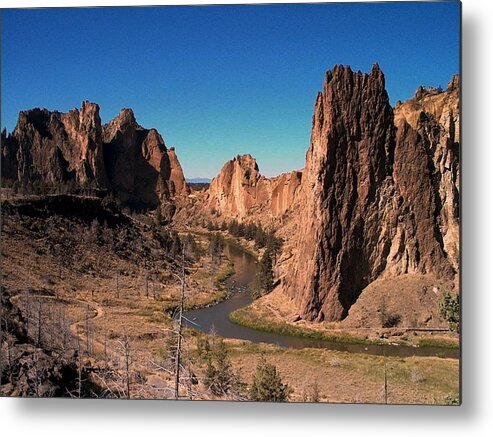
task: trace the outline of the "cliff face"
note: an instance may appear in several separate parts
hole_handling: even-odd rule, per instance
[[[287,173],[270,179],[261,175],[255,159],[250,155],[238,155],[223,166],[218,176],[213,179],[207,192],[205,203],[208,210],[214,212],[223,219],[237,219],[241,221],[253,221],[269,223],[280,217],[294,205],[300,185],[302,173],[298,171]]]
[[[275,217],[282,217],[287,212],[294,209],[298,198],[302,177],[302,171],[294,171],[282,174],[269,180],[270,192],[270,212]]]
[[[454,81],[446,92],[431,96],[425,92],[415,97],[412,111],[409,104],[402,104],[402,111],[396,111],[397,129],[394,123],[394,113],[389,103],[383,74],[378,66],[374,66],[370,74],[355,73],[348,67],[337,66],[326,75],[323,92],[318,95],[315,104],[311,139],[300,194],[305,206],[299,209],[297,237],[293,240],[292,253],[282,285],[286,293],[293,297],[303,317],[313,320],[339,320],[345,317],[350,307],[365,287],[380,276],[392,276],[405,273],[431,273],[437,276],[453,279],[458,266],[458,88]]]
[[[169,209],[169,202],[176,196],[187,194],[188,189],[174,149],[167,149],[161,136],[155,129],[144,129],[136,121],[132,111],[126,108],[106,125],[102,126],[97,104],[84,102],[80,110],[74,109],[67,113],[51,112],[45,109],[35,109],[21,112],[16,126],[11,135],[2,132],[2,176],[10,179],[27,182],[41,180],[50,185],[73,180],[76,184],[83,186],[88,183],[96,184],[100,188],[108,189],[126,205],[140,207],[156,207],[163,204],[165,209]]]
[[[187,194],[188,190],[181,167],[178,162],[174,150],[168,150],[160,134],[154,129],[145,129],[136,122],[133,112],[129,109],[123,109],[120,114],[103,127],[103,135],[105,166],[110,182],[112,190],[122,202],[136,207],[165,205],[169,208],[168,201],[175,196]]]
[[[268,194],[264,178],[260,175],[256,160],[249,155],[238,155],[223,166],[219,174],[211,182],[209,189],[208,205],[211,209],[216,210],[222,215],[233,218],[244,218],[253,207],[265,204],[268,198]]]
[[[92,103],[84,102],[80,110],[76,109],[72,110],[67,113],[50,112],[45,109],[36,109],[20,112],[17,124],[12,134],[8,138],[5,133],[2,143],[2,176],[21,181],[29,181],[42,180],[48,183],[53,184],[62,181],[73,180],[82,185],[94,179],[100,186],[106,186],[107,182],[103,159],[101,120],[99,116],[99,105]]]
[[[460,120],[459,105],[459,96],[460,84],[458,76],[454,76],[443,93],[432,89],[427,91],[420,87],[413,98],[402,104],[397,105],[395,111],[395,123],[399,128],[395,156],[394,177],[400,190],[407,191],[411,182],[421,180],[427,187],[429,206],[424,208],[420,198],[415,198],[412,206],[416,216],[426,210],[429,230],[433,230],[434,236],[429,236],[430,241],[435,240],[438,246],[434,246],[434,253],[429,256],[442,260],[445,254],[447,262],[441,268],[448,270],[448,263],[455,273],[459,267],[459,191],[460,185],[459,162]],[[420,176],[413,161],[418,153],[423,171]],[[422,266],[420,270],[429,270],[429,266]],[[400,270],[405,269],[405,264],[400,266]],[[418,147],[411,147],[414,141]],[[419,219],[417,223],[425,223]],[[420,192],[414,188],[414,193]]]

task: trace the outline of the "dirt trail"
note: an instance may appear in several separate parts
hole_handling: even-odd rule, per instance
[[[95,320],[101,318],[104,314],[104,310],[102,306],[98,303],[94,301],[86,301],[81,299],[73,298],[68,297],[64,296],[65,299],[73,303],[78,304],[85,306],[89,306],[92,311],[92,314],[89,320]],[[76,337],[80,337],[77,329],[79,325],[83,324],[87,320],[84,318],[74,322],[69,325],[70,332]],[[38,299],[43,299],[56,300],[59,298],[53,295],[39,294],[32,294],[31,297]]]
[[[96,302],[92,301],[86,301],[78,299],[72,298],[71,300],[78,303],[89,306],[92,309],[93,313],[92,317],[89,318],[89,320],[95,320],[102,317],[104,315],[104,311],[102,306]],[[79,336],[77,327],[87,320],[85,318],[74,322],[70,326],[70,330],[73,335],[77,337]]]

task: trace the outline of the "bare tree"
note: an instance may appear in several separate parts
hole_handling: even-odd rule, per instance
[[[28,288],[27,287],[24,291],[24,302],[25,310],[26,328],[26,332],[29,337],[30,318],[31,314],[30,315],[31,309],[31,305],[30,292]]]
[[[145,277],[145,291],[146,299],[149,299],[149,293],[148,280],[148,276],[146,272]]]
[[[77,337],[77,371],[78,375],[77,382],[77,396],[80,400],[81,397],[82,389],[82,370],[81,353],[80,340],[78,336]]]
[[[182,338],[183,316],[184,303],[185,295],[185,269],[184,254],[184,250],[182,247],[182,260],[181,273],[178,277],[181,283],[181,288],[179,310],[178,326],[177,335],[177,347],[175,365],[175,399],[179,398],[180,369],[180,361]]]
[[[119,349],[123,356],[123,375],[124,397],[130,400],[131,394],[131,389],[132,371],[133,361],[132,350],[130,341],[129,336],[125,333],[122,337],[118,342],[119,346]]]
[[[381,346],[383,347],[384,357],[384,379],[383,390],[384,404],[387,404],[388,402],[388,386],[387,367],[387,358],[386,353],[385,346]]]
[[[90,310],[89,304],[87,304],[86,309],[85,320],[86,340],[86,352],[89,357],[91,353],[90,348],[90,328],[89,323],[90,319],[89,314],[89,308]]]
[[[9,378],[9,382],[12,383],[12,371],[13,361],[12,352],[13,346],[15,342],[15,337],[10,333],[2,329],[2,334],[3,340],[2,344],[5,348],[5,354],[1,354],[2,357],[5,357],[6,361],[6,372]],[[0,370],[0,378],[4,370],[2,362],[2,367]]]
[[[42,334],[42,303],[40,299],[38,299],[38,303],[37,320],[37,346],[41,346]]]

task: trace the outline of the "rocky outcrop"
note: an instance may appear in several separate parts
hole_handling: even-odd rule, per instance
[[[218,211],[220,215],[230,218],[245,218],[251,210],[257,206],[264,205],[267,201],[269,196],[264,178],[260,175],[258,166],[255,159],[250,155],[238,155],[223,166],[219,174],[211,181],[208,193],[209,194],[207,202],[210,209]]]
[[[411,103],[402,104],[396,112],[397,128],[394,123],[394,112],[389,103],[382,71],[376,64],[369,74],[355,73],[348,67],[337,66],[326,74],[323,92],[318,95],[315,104],[311,138],[300,193],[303,205],[298,214],[298,233],[294,241],[282,287],[295,301],[304,318],[315,320],[341,320],[366,286],[379,277],[389,277],[406,273],[429,273],[438,277],[453,278],[458,268],[458,112],[457,78],[453,80],[447,91],[419,92]]]
[[[4,131],[2,135],[2,177],[23,182],[42,181],[49,185],[56,185],[62,182],[74,181],[79,186],[91,184],[111,192],[126,205],[138,208],[153,208],[160,206],[168,212],[173,209],[170,205],[175,197],[188,194],[188,188],[174,149],[167,149],[161,135],[154,129],[144,129],[136,121],[131,109],[123,109],[118,116],[102,127],[99,112],[99,106],[95,103],[83,102],[82,108],[72,110],[67,113],[51,112],[45,109],[35,109],[21,112],[14,131],[9,135]]]
[[[275,217],[282,217],[287,212],[294,209],[297,201],[302,179],[302,171],[293,171],[288,173],[284,173],[274,178],[269,179],[270,193],[270,212]]]
[[[72,110],[67,113],[51,112],[45,109],[36,109],[20,112],[17,124],[12,134],[8,138],[5,132],[2,144],[2,176],[19,181],[31,181],[42,180],[49,184],[54,184],[64,181],[73,180],[82,186],[93,180],[100,186],[106,186],[108,181],[105,173],[103,157],[101,121],[99,114],[99,106],[93,103],[83,102],[82,108]]]
[[[433,265],[443,272],[450,270],[456,272],[459,267],[459,152],[460,131],[459,94],[460,87],[459,77],[454,75],[445,92],[433,89],[425,90],[421,86],[413,98],[395,108],[395,122],[398,127],[394,169],[394,178],[397,186],[407,203],[404,208],[409,207],[417,218],[415,227],[418,233],[414,249],[405,251],[396,267],[393,253],[389,262],[391,272],[401,272],[406,270],[408,253],[420,252],[419,260],[412,268],[419,271],[430,271]],[[397,237],[393,243],[393,247],[397,247],[399,238],[409,240],[402,230],[405,225],[401,222],[398,226]],[[418,240],[426,240],[424,247],[431,249],[426,256],[419,248]],[[409,195],[410,190],[415,195]],[[442,262],[445,254],[446,261]]]
[[[178,195],[188,194],[188,189],[181,167],[178,162],[174,150],[168,150],[160,134],[154,129],[145,129],[137,123],[131,109],[122,109],[120,114],[103,127],[104,158],[106,170],[109,178],[112,192],[124,203],[137,208],[152,206],[165,205],[169,209],[169,200]]]
[[[277,177],[269,179],[261,175],[256,160],[250,155],[238,155],[223,166],[218,176],[213,179],[207,192],[205,203],[207,208],[223,219],[235,219],[246,222],[251,221],[270,223],[281,216],[294,205],[301,182],[302,172],[298,171],[283,174]]]

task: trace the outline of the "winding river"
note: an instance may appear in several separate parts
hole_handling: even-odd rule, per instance
[[[251,303],[252,299],[248,290],[248,286],[255,278],[258,266],[254,257],[237,247],[227,243],[223,253],[234,265],[235,274],[227,280],[226,284],[232,291],[231,297],[213,306],[190,311],[185,314],[186,319],[185,323],[189,326],[207,333],[213,329],[217,334],[223,337],[250,341],[256,343],[267,343],[289,348],[301,349],[306,348],[323,348],[345,352],[405,357],[414,356],[437,356],[451,358],[459,358],[459,350],[439,347],[417,347],[398,345],[371,345],[342,343],[263,332],[232,323],[229,319],[230,313]]]

